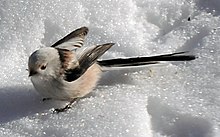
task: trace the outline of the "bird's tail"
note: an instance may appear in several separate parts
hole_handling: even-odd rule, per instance
[[[125,58],[121,58],[105,60],[101,60],[97,61],[100,66],[105,67],[109,67],[118,68],[125,67],[140,66],[144,65],[157,64],[163,61],[188,61],[196,59],[197,58],[193,55],[188,55],[184,54],[187,52],[176,52],[178,53],[167,54],[155,56],[145,57],[137,57]]]

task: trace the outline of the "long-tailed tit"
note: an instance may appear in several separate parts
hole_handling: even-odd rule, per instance
[[[64,107],[65,108],[55,109],[56,112],[60,112],[65,111],[70,108],[72,103],[91,92],[96,85],[101,76],[103,66],[104,67],[123,67],[144,65],[155,64],[160,63],[160,61],[185,61],[194,60],[196,56],[190,55],[184,55],[185,52],[181,52],[175,53],[156,56],[146,57],[119,58],[115,59],[103,60],[98,60],[104,53],[114,45],[114,43],[109,43],[100,45],[92,46],[81,52],[77,49],[82,47],[85,37],[88,32],[88,27],[82,27],[72,32],[54,44],[50,47],[45,47],[35,51],[29,58],[28,65],[29,69],[29,75],[33,84],[36,89],[43,97],[58,100],[69,101],[69,104]]]

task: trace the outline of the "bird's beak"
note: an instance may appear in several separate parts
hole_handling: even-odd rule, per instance
[[[29,72],[29,77],[33,76],[33,75],[37,74],[37,71],[31,70]]]

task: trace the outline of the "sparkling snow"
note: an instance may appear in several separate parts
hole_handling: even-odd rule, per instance
[[[51,136],[56,137],[64,136],[85,137],[169,137],[220,137],[220,131],[220,9],[220,0],[120,0],[96,0],[92,1],[82,0],[18,0],[0,0],[0,7],[0,87],[0,136],[11,137],[26,137],[35,136],[47,137]],[[97,88],[87,97],[81,100],[70,110],[65,113],[56,114],[52,113],[53,108],[64,106],[67,102],[53,101],[43,102],[33,87],[28,77],[27,66],[27,61],[30,54],[41,47],[49,46],[70,32],[82,26],[88,26],[90,31],[86,40],[86,46],[110,42],[117,43],[103,58],[155,55],[180,51],[188,51],[198,57],[195,61],[187,62],[174,62],[159,66],[126,70],[117,70],[105,73]]]

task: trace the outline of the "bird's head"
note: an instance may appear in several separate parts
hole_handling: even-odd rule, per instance
[[[57,71],[59,71],[60,66],[60,62],[58,52],[55,48],[50,47],[46,47],[35,51],[36,52],[33,52],[29,58],[28,65],[29,76],[49,76],[47,75],[53,76],[55,75]]]

